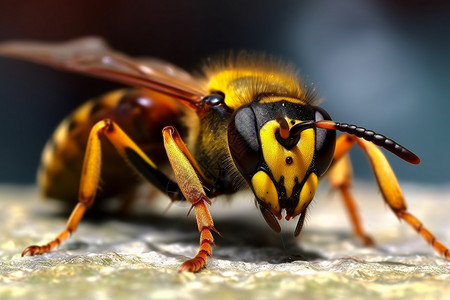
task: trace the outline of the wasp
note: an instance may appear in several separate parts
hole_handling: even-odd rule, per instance
[[[85,212],[94,202],[101,177],[103,181],[101,198],[124,194],[131,190],[144,178],[173,201],[188,201],[194,211],[200,235],[200,245],[196,255],[182,264],[179,270],[196,272],[204,267],[215,243],[212,231],[218,234],[208,208],[215,196],[232,194],[248,186],[255,196],[255,203],[268,225],[276,232],[282,231],[278,220],[298,218],[294,234],[298,236],[302,229],[309,205],[313,199],[319,179],[328,174],[332,187],[340,192],[350,213],[355,234],[367,245],[373,244],[372,239],[363,231],[351,192],[351,164],[347,154],[354,145],[359,146],[367,156],[383,198],[397,217],[410,225],[442,256],[449,258],[450,252],[416,217],[409,213],[398,182],[387,160],[379,147],[384,148],[409,163],[417,164],[421,161],[414,153],[383,135],[359,126],[333,121],[327,112],[319,107],[316,94],[298,78],[295,68],[271,57],[243,52],[206,62],[200,75],[194,76],[173,65],[161,60],[146,58],[132,58],[113,50],[102,39],[90,37],[62,43],[20,42],[8,42],[0,44],[0,55],[27,60],[61,69],[119,82],[134,87],[109,93],[82,105],[61,123],[44,149],[38,180],[44,196],[76,202],[65,228],[48,244],[28,246],[21,256],[41,254],[49,251],[63,242],[75,231]],[[125,171],[129,165],[140,174],[139,178]],[[337,138],[336,131],[344,133]]]

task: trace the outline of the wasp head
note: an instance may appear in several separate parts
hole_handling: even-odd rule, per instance
[[[279,231],[280,227],[275,217],[281,220],[283,209],[285,213],[285,218],[288,220],[304,212],[314,196],[319,177],[325,173],[331,162],[334,151],[336,135],[334,130],[314,128],[314,123],[321,120],[331,120],[328,114],[321,108],[301,103],[295,99],[283,99],[275,101],[255,101],[237,108],[232,116],[228,129],[228,142],[231,155],[238,170],[251,187],[265,219],[274,230]]]

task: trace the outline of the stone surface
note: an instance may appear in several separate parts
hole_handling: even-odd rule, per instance
[[[383,202],[375,186],[362,183],[355,186],[355,194],[360,205],[365,227],[378,244],[375,248],[362,247],[357,239],[352,236],[346,213],[337,197],[329,194],[326,188],[317,195],[301,236],[295,240],[292,235],[296,220],[282,224],[283,234],[273,233],[254,207],[251,195],[245,193],[234,196],[232,201],[216,199],[211,209],[216,226],[224,238],[215,235],[216,246],[206,268],[197,274],[178,273],[177,268],[186,258],[194,255],[198,246],[198,235],[193,215],[186,217],[189,206],[175,203],[168,210],[169,201],[165,199],[150,203],[146,199],[139,200],[134,209],[124,216],[116,217],[117,208],[101,215],[92,216],[83,221],[71,238],[58,249],[40,256],[20,258],[20,252],[28,245],[45,242],[54,237],[64,226],[68,215],[57,201],[41,201],[34,187],[12,186],[0,186],[0,226],[1,230],[0,249],[0,299],[189,299],[250,299],[278,299],[295,296],[300,299],[321,299],[340,298],[365,299],[447,299],[450,294],[450,261],[439,257],[412,229],[398,221]],[[404,188],[410,210],[445,244],[450,245],[450,189],[445,187],[420,187],[407,184]]]

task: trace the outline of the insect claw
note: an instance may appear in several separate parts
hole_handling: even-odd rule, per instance
[[[196,257],[192,259],[190,259],[182,264],[179,269],[179,273],[186,271],[193,272],[197,272],[203,268],[205,266],[206,262],[200,257]]]
[[[32,245],[23,250],[22,254],[21,252],[21,257],[23,257],[27,255],[32,256],[37,255],[35,254],[40,254],[40,246],[34,245]]]

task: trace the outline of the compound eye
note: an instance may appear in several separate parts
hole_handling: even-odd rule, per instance
[[[331,163],[334,154],[336,139],[336,134],[335,130],[324,129],[320,128],[316,128],[315,156],[315,160],[316,174],[321,177],[328,169]],[[315,122],[323,120],[331,120],[331,118],[327,112],[323,109],[319,107],[315,106]]]
[[[256,118],[252,109],[247,106],[242,106],[233,113],[228,128],[228,141],[230,152],[234,162],[242,175],[251,175],[256,169],[259,163],[260,155],[260,145],[258,137]]]
[[[209,106],[214,106],[224,104],[224,100],[225,96],[223,92],[218,91],[216,92],[211,94],[203,98],[204,103]]]

